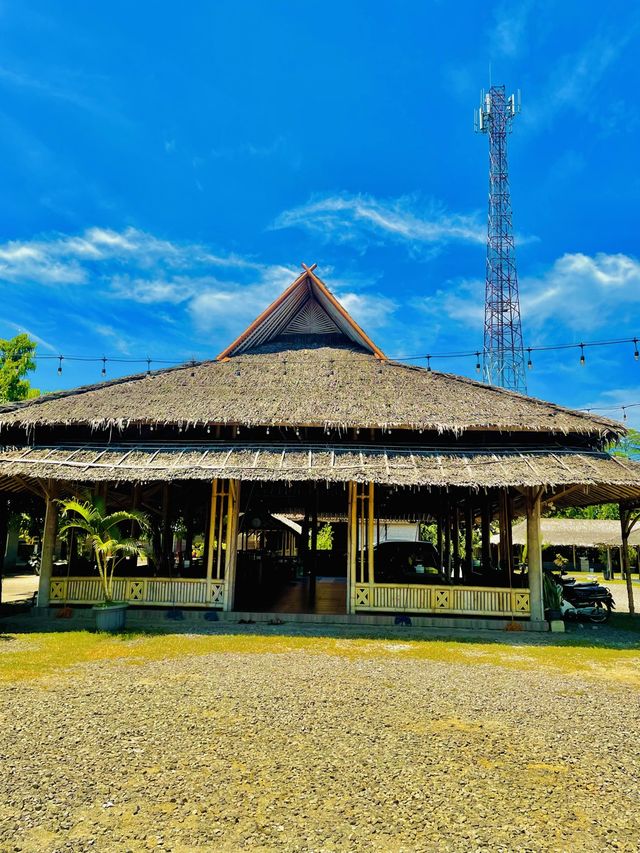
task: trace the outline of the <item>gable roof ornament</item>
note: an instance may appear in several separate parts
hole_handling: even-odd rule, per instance
[[[248,328],[217,357],[218,361],[243,353],[269,342],[282,335],[313,334],[318,335],[339,334],[381,359],[387,358],[366,334],[315,273],[316,264],[309,266],[302,263],[303,271],[285,291],[250,324]]]

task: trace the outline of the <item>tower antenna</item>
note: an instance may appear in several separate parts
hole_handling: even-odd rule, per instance
[[[481,104],[475,115],[475,130],[489,136],[489,193],[484,332],[483,376],[485,382],[523,393],[527,391],[512,216],[512,211],[508,176],[507,135],[511,132],[513,119],[520,111],[520,93],[506,97],[504,85],[497,86],[491,85],[489,91],[481,93]]]

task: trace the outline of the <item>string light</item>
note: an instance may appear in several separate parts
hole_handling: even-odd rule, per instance
[[[584,351],[584,345],[585,344],[581,343],[579,344],[581,351],[580,359],[579,361],[581,366],[584,366],[586,362]]]
[[[430,363],[431,356],[429,355],[426,356],[427,360],[427,368],[426,366],[427,372],[432,372],[431,366]]]
[[[59,356],[59,364],[57,370],[58,375],[61,375],[62,373],[62,362],[64,357],[63,356]]]
[[[161,365],[182,366],[197,366],[197,359],[164,359],[147,357],[143,358],[111,356],[93,356],[77,355],[57,356],[49,354],[37,354],[32,357],[39,361],[67,359],[67,361],[86,362],[101,362],[105,360],[115,364],[135,364],[146,365],[148,372],[151,368],[151,360]],[[526,347],[528,353],[539,352],[550,352],[579,347],[602,347],[632,343],[634,347],[634,360],[640,360],[640,337],[636,336],[630,338],[584,341],[580,344],[572,343],[562,343],[539,346]],[[488,353],[484,350],[454,351],[406,356],[389,356],[390,361],[416,361],[436,359],[447,359],[468,358],[476,355],[476,365],[480,360],[480,356]],[[502,352],[511,352],[510,347],[503,350],[495,350],[496,355]],[[335,368],[335,359],[330,359],[331,369]],[[281,361],[286,372],[287,367],[286,358]]]
[[[102,367],[101,374],[104,378],[105,377],[107,372],[106,367],[106,361],[107,361],[106,357],[102,357]]]
[[[527,367],[529,370],[533,369],[533,364],[531,356],[531,348],[528,348],[528,358]]]
[[[481,369],[480,360],[480,354],[478,351],[475,353],[476,357],[476,366],[475,364],[476,373],[479,374]]]
[[[623,420],[625,420],[626,422],[627,418],[626,407],[622,407],[623,416]]]
[[[151,359],[149,358],[146,359],[147,363],[147,375],[150,375],[151,373]]]

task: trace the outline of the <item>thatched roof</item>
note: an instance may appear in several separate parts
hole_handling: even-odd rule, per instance
[[[356,481],[408,487],[484,489],[499,487],[541,487],[549,494],[559,491],[558,506],[563,504],[563,490],[571,493],[570,503],[595,503],[611,499],[637,499],[640,495],[640,464],[619,460],[604,453],[551,449],[533,451],[440,451],[415,448],[338,447],[272,444],[248,445],[240,443],[233,445],[213,442],[199,445],[174,443],[169,445],[125,444],[119,446],[89,445],[18,448],[0,453],[0,476],[43,480],[48,478],[73,482],[210,480],[215,477],[236,478],[246,481],[321,481],[337,483]]]
[[[23,403],[0,407],[0,428],[16,424],[27,429],[43,425],[86,425],[95,428],[124,428],[130,425],[177,425],[187,430],[194,426],[225,424],[301,427],[411,429],[459,434],[473,430],[587,435],[599,440],[624,434],[623,426],[610,420],[578,412],[465,378],[386,360],[347,345],[324,346],[307,343],[302,346],[275,343],[222,361],[209,361],[190,366],[131,377],[47,395]]]
[[[619,520],[558,518],[542,518],[541,523],[541,536],[543,543],[547,543],[552,546],[563,546],[590,547],[609,546],[618,547],[622,545],[621,526]],[[514,525],[512,532],[513,543],[519,545],[526,545],[526,521]],[[640,528],[635,528],[629,536],[629,543],[635,545],[640,544]]]

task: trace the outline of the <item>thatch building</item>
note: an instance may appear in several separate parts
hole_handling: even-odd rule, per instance
[[[544,567],[554,570],[558,566],[553,562],[559,552],[568,560],[566,568],[572,571],[604,571],[613,576],[616,570],[621,570],[622,562],[623,533],[620,522],[615,519],[601,519],[550,517],[541,519],[541,535]],[[512,546],[525,548],[527,540],[527,526],[524,520],[512,526]],[[640,573],[640,529],[636,528],[627,535],[627,546],[636,551],[634,561]],[[499,544],[499,535],[494,540]]]
[[[625,432],[621,424],[456,376],[391,361],[359,327],[309,267],[254,323],[215,359],[60,392],[0,409],[0,488],[7,492],[30,489],[47,502],[39,602],[90,602],[99,596],[96,577],[73,572],[73,556],[63,576],[51,575],[56,526],[55,498],[88,489],[103,494],[111,507],[141,507],[151,514],[156,527],[154,556],[147,567],[129,566],[117,593],[134,604],[234,609],[239,595],[245,520],[290,513],[303,515],[302,532],[290,576],[309,586],[308,608],[315,608],[318,524],[323,517],[337,518],[331,556],[343,579],[342,613],[478,614],[543,620],[539,529],[541,505],[550,500],[557,506],[622,501],[628,507],[640,499],[640,465],[608,455],[603,448]],[[376,583],[376,526],[380,519],[432,522],[438,526],[433,558],[407,556],[406,564],[395,566],[395,582]],[[510,547],[498,566],[491,558],[490,523],[497,518],[508,538],[515,513],[526,513],[530,561],[527,586],[514,578]],[[174,553],[176,527],[186,541],[187,563]],[[191,544],[199,534],[205,542],[201,559],[191,559]]]

